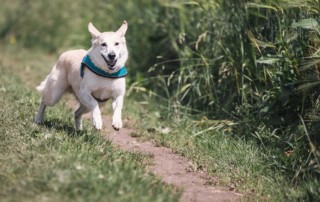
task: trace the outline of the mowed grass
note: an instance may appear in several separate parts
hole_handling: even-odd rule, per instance
[[[34,125],[33,120],[38,106],[39,96],[30,86],[45,72],[49,72],[52,64],[45,60],[48,56],[42,55],[38,52],[30,53],[20,50],[20,54],[16,55],[9,53],[11,59],[5,58],[7,54],[3,52],[0,64],[0,175],[0,201],[178,201],[179,193],[175,191],[169,186],[161,182],[159,178],[148,173],[145,168],[146,164],[150,163],[150,156],[137,153],[124,152],[112,146],[110,142],[101,134],[93,130],[88,126],[82,133],[75,133],[73,126],[73,118],[71,109],[62,103],[47,111],[46,122],[42,125]],[[28,86],[21,78],[28,80]]]

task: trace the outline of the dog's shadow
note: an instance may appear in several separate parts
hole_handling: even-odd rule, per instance
[[[64,122],[59,119],[53,118],[54,119],[46,120],[41,124],[41,125],[46,128],[52,130],[64,132],[70,137],[78,137],[83,136],[93,131],[86,129],[80,130],[76,130],[73,124]]]

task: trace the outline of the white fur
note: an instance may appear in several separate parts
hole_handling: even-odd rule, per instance
[[[109,98],[112,99],[112,105],[114,112],[112,121],[112,125],[115,130],[122,128],[122,123],[121,114],[125,92],[125,78],[112,79],[99,76],[85,68],[83,79],[80,75],[80,67],[83,57],[88,54],[96,66],[110,73],[118,71],[125,63],[128,57],[128,53],[126,45],[125,36],[127,28],[127,24],[126,20],[116,32],[107,32],[101,33],[89,22],[88,29],[92,36],[92,46],[88,51],[84,50],[74,50],[65,52],[61,55],[49,74],[46,78],[37,88],[42,97],[38,113],[35,119],[36,124],[43,122],[45,110],[46,106],[52,106],[57,103],[64,93],[68,91],[73,93],[76,97],[80,105],[74,114],[75,120],[75,126],[77,130],[82,130],[82,115],[88,112],[91,112],[92,120],[94,127],[99,130],[102,129],[102,123],[100,107],[106,103],[97,102],[95,98],[105,99]],[[114,53],[116,62],[114,66],[111,69],[102,57],[103,54],[106,58],[110,53]]]

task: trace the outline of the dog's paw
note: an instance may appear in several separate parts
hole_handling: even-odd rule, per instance
[[[95,129],[100,130],[102,129],[102,122],[101,118],[96,118],[98,119],[93,119],[93,124],[95,128]]]
[[[123,127],[122,121],[120,120],[116,120],[114,121],[113,121],[112,125],[113,129],[117,131],[121,128]]]
[[[92,118],[93,124],[95,128],[95,129],[100,130],[102,129],[102,120],[100,115],[93,115]]]
[[[36,117],[34,120],[34,124],[42,124],[43,122],[43,118]]]
[[[83,125],[81,120],[76,120],[75,123],[75,127],[77,131],[81,131],[83,129]]]

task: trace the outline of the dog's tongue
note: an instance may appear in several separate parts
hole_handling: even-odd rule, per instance
[[[108,68],[111,70],[113,70],[117,67],[115,65],[117,61],[116,60],[114,61],[109,61],[108,64]]]
[[[117,64],[117,58],[116,60],[112,60],[112,61],[105,60],[105,61],[107,65],[108,70],[112,71],[109,73],[113,73],[117,71],[122,67],[118,65]]]
[[[109,63],[112,68],[116,63],[116,60],[114,61],[110,61]]]

